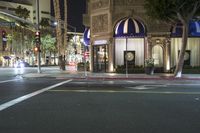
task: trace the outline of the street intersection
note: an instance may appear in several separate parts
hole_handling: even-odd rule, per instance
[[[72,133],[130,133],[136,132],[141,133],[180,133],[189,133],[198,132],[200,129],[200,83],[196,76],[194,80],[188,79],[180,79],[176,80],[168,79],[163,79],[155,77],[151,79],[147,77],[143,79],[134,78],[126,79],[121,77],[119,78],[106,78],[101,75],[100,77],[89,75],[91,77],[77,76],[74,72],[70,77],[70,72],[66,72],[56,73],[57,69],[45,69],[43,74],[36,74],[34,69],[28,69],[18,75],[12,74],[11,69],[6,77],[5,70],[0,77],[0,132],[5,133],[36,133],[63,133],[67,132]],[[52,70],[51,73],[47,71]]]

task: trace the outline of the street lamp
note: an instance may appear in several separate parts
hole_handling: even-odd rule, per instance
[[[84,56],[83,54],[84,64],[84,74],[86,79],[87,77],[87,67],[86,62],[87,64],[86,59],[86,55],[87,57],[86,50],[86,46],[84,44],[84,40],[82,38],[81,40],[81,44],[84,45]]]
[[[37,20],[36,33],[36,34],[40,35],[39,28],[39,0],[36,0],[36,6],[37,12],[36,10],[37,15],[36,16]],[[40,48],[40,44],[36,47],[38,47],[38,73],[41,73],[41,56],[40,53],[41,55]]]

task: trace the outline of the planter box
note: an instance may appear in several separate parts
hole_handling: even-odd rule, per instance
[[[154,67],[145,67],[145,73],[149,75],[153,75],[154,73]]]

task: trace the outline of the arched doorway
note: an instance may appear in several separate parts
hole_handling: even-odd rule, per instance
[[[163,58],[164,59],[163,55],[164,55],[162,46],[158,45],[154,45],[152,49],[152,57],[154,60],[154,66],[158,69],[159,69],[163,70],[164,64]]]

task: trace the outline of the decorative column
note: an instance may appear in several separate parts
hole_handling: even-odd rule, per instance
[[[114,72],[114,47],[113,38],[111,38],[110,40],[109,38],[108,45],[108,72]]]
[[[170,61],[171,63],[170,57],[171,53],[171,49],[170,45],[171,47],[170,43],[171,45],[170,38],[171,37],[166,37],[164,44],[165,43],[164,47],[165,45],[165,63],[164,70],[165,72],[169,72],[170,70],[170,65],[171,67]]]
[[[147,36],[147,40],[146,51],[147,51],[145,59],[146,58],[152,57],[152,37],[151,36]]]
[[[94,41],[90,40],[90,50],[89,48],[90,56],[90,71],[93,72],[94,72],[94,49],[93,42]]]

